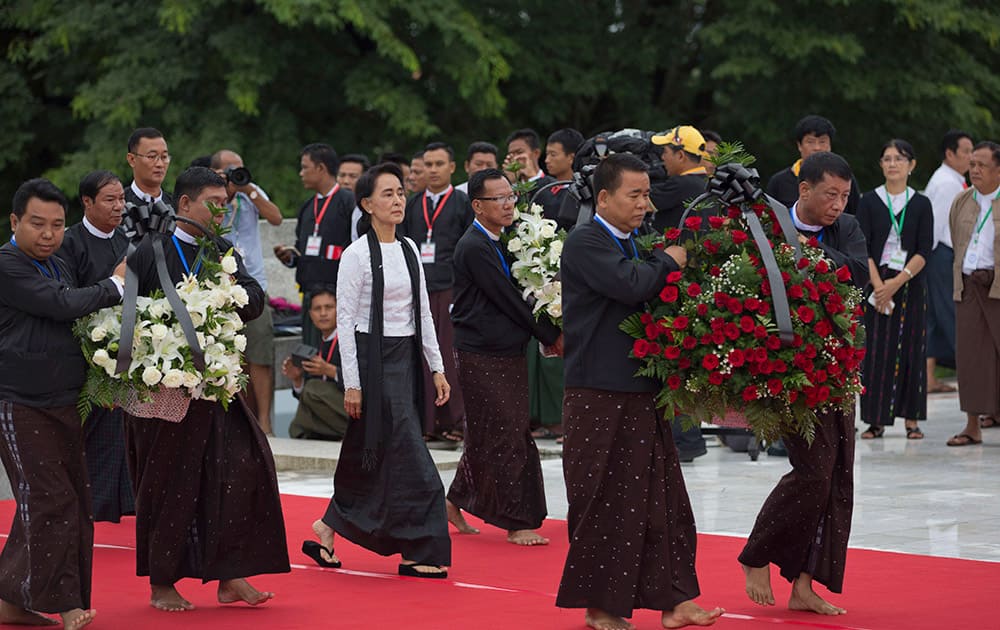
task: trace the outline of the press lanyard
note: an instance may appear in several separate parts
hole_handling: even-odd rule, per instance
[[[906,195],[903,208],[897,221],[896,215],[895,215],[889,191],[886,188],[886,200],[893,226],[897,234],[901,240],[902,229],[905,219],[906,212],[908,207],[909,195],[909,187],[906,187]]]
[[[506,260],[500,248],[492,238],[488,232],[480,223],[477,218],[473,224],[476,229],[483,233],[483,234],[494,247],[500,260],[501,266],[507,278],[511,277],[509,265]]]
[[[321,210],[318,210],[318,204],[319,194],[314,199],[314,236],[319,235],[319,229],[329,205],[331,201],[340,188],[339,184],[336,184],[327,197],[323,205]]]
[[[47,267],[29,256],[29,260],[38,268],[45,277],[59,281],[61,281],[61,274],[57,265],[53,263],[52,266],[55,274],[55,278]],[[14,236],[11,236],[10,241],[13,246],[19,249]]]
[[[338,342],[338,336],[339,335],[335,334],[331,342],[331,344],[326,357],[326,362],[330,364],[332,356]]]
[[[990,217],[993,209],[991,205],[983,218],[979,224],[976,230],[977,239],[987,221]],[[973,199],[978,203],[977,191],[973,191]],[[994,197],[994,201],[998,197],[1000,197],[1000,192],[998,195]]]
[[[426,225],[428,229],[427,234],[427,242],[431,242],[432,239],[433,225],[443,209],[445,204],[454,190],[450,185],[448,191],[440,198],[435,211],[433,217],[428,216],[427,201],[428,196],[425,192],[422,199],[422,207]]]
[[[191,275],[191,271],[185,255],[180,246],[179,241],[176,235],[172,235],[171,238],[178,253],[186,274]],[[196,262],[194,270],[196,276],[201,266],[201,261],[200,250],[196,256]]]
[[[229,224],[230,227],[235,228],[239,215],[241,211],[241,198],[238,193],[234,198],[235,203],[235,207],[232,218]]]
[[[609,228],[600,218],[595,215],[595,219],[612,239],[625,257],[628,258],[627,254],[618,237],[614,235]],[[634,260],[638,260],[639,258],[638,252],[634,241],[630,235],[627,239],[631,245],[634,255]]]

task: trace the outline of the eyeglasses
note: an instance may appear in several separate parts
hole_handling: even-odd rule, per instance
[[[905,163],[910,161],[910,158],[902,155],[895,156],[886,156],[881,158],[880,162],[884,164],[899,163]]]
[[[151,163],[156,163],[157,161],[161,161],[165,164],[169,164],[171,160],[171,156],[167,153],[161,154],[151,153],[142,155],[133,153],[131,154],[135,156],[143,159]]]
[[[487,197],[478,197],[474,199],[488,201],[496,201],[514,203],[518,202],[518,195],[514,194],[510,194],[512,195],[507,195]]]

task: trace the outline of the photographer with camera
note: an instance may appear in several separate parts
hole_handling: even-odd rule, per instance
[[[224,222],[233,229],[229,236],[243,260],[248,272],[266,292],[267,285],[260,240],[259,219],[263,218],[270,224],[276,226],[282,223],[281,211],[260,187],[253,183],[250,171],[246,168],[240,155],[228,149],[222,149],[212,155],[210,167],[226,179],[227,201]],[[247,338],[245,361],[248,366],[250,389],[259,425],[266,435],[273,435],[271,424],[271,409],[273,394],[273,371],[274,357],[273,324],[270,308],[265,307],[261,316],[248,322],[244,331]]]
[[[700,132],[693,126],[683,125],[654,136],[650,139],[654,145],[663,146],[663,163],[668,177],[653,187],[651,198],[656,210],[652,220],[653,227],[661,234],[668,228],[676,227],[684,211],[685,203],[705,192],[708,181],[708,173],[704,165],[709,155],[706,150],[706,141]]]

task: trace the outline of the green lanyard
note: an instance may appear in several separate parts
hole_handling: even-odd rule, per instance
[[[976,230],[976,239],[978,243],[978,237],[987,221],[992,214],[992,204],[983,218],[980,222]],[[973,195],[973,199],[978,203],[977,191],[974,190]],[[994,198],[995,201],[997,197],[1000,197],[1000,192]]]
[[[909,187],[907,187],[903,209],[898,220],[897,219],[892,206],[891,196],[888,190],[886,188],[886,201],[890,214],[891,219],[896,232],[900,239],[901,239],[902,228],[905,221],[905,217],[908,206],[909,196]]]

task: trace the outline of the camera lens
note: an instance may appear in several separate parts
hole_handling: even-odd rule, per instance
[[[250,171],[245,167],[230,167],[225,170],[225,174],[229,182],[236,186],[244,186],[250,183],[252,179]]]

